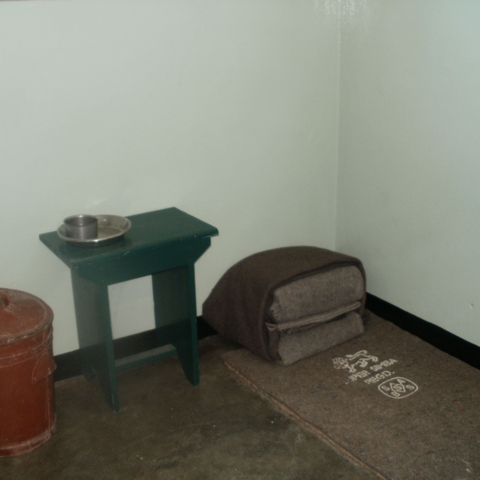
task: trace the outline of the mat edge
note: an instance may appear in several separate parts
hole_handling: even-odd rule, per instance
[[[242,374],[232,366],[222,356],[222,360],[228,370],[235,374],[236,378],[243,384],[258,394],[263,399],[269,402],[283,414],[296,421],[304,428],[314,434],[325,442],[329,446],[333,448],[337,453],[344,457],[355,466],[366,470],[381,480],[390,480],[371,467],[360,460],[351,453],[336,442],[323,432],[312,425],[302,417],[291,410],[283,403],[275,397],[258,388],[254,383],[250,381]]]

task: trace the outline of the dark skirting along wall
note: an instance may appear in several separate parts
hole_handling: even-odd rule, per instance
[[[405,311],[371,294],[367,294],[367,300],[366,307],[371,311],[380,317],[393,323],[403,329],[415,335],[439,349],[455,357],[476,368],[480,369],[480,347],[473,344],[435,325]]]
[[[148,350],[153,349],[157,347],[156,340],[156,331],[154,329],[113,340],[114,344],[115,354],[117,358],[121,358]],[[57,381],[75,376],[82,375],[81,358],[79,350],[63,353],[65,354],[55,355],[54,359],[57,367],[54,373],[54,380]],[[199,316],[197,322],[198,337],[201,339],[217,333]]]
[[[480,347],[473,344],[433,324],[419,318],[373,295],[367,293],[367,309],[382,318],[417,336],[428,343],[476,368],[480,368]],[[114,340],[115,353],[119,358],[155,348],[156,344],[155,330],[147,331]],[[82,374],[80,352],[76,350],[54,356],[57,367],[54,376],[55,381],[77,376]],[[198,337],[201,339],[217,333],[198,316]]]

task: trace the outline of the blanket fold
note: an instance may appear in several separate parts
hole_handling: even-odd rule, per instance
[[[215,286],[203,305],[203,318],[209,324],[222,336],[243,346],[263,358],[276,361],[281,360],[278,350],[280,335],[267,330],[266,322],[273,322],[269,311],[274,301],[274,292],[284,285],[316,274],[325,273],[341,267],[353,266],[357,268],[363,280],[363,288],[357,313],[365,320],[365,287],[366,281],[364,268],[360,260],[351,256],[316,247],[306,246],[297,246],[274,249],[255,254],[243,259],[228,269]]]
[[[280,323],[273,323],[270,321],[266,321],[267,331],[277,331],[284,332],[288,334],[296,333],[297,331],[304,330],[323,324],[340,317],[350,312],[358,311],[361,306],[361,302],[359,301],[333,309],[324,313],[303,317],[299,317],[292,320]]]

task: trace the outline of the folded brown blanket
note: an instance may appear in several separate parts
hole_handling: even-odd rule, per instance
[[[341,266],[324,272],[313,274],[301,279],[292,281],[273,290],[273,301],[269,309],[269,313],[273,321],[279,325],[291,322],[297,322],[301,319],[322,314],[331,314],[339,309],[345,309],[348,304],[356,304],[364,296],[365,287],[361,272],[356,266]],[[344,313],[353,310],[358,310],[359,305],[347,309]],[[342,313],[340,312],[329,318],[333,319]]]
[[[332,321],[317,325],[307,330],[300,330],[293,334],[279,332],[278,353],[280,360],[276,362],[283,365],[290,365],[296,362],[312,355],[323,351],[360,335],[364,332],[364,324],[359,314],[355,312],[351,312],[346,315],[341,316]]]
[[[262,252],[249,256],[231,267],[220,279],[203,305],[203,318],[209,324],[223,337],[238,343],[261,357],[271,360],[280,360],[278,349],[279,336],[268,334],[266,325],[269,309],[273,302],[273,291],[285,284],[309,276],[343,266],[352,265],[358,267],[365,282],[365,274],[362,263],[357,258],[317,247],[300,246],[281,248]],[[358,311],[363,318],[365,314],[365,293]]]

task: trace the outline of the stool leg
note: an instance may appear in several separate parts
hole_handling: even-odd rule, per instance
[[[89,380],[97,376],[99,380],[107,402],[115,412],[119,410],[119,402],[114,353],[109,304],[108,285],[100,285],[80,277],[76,271],[72,268],[72,280],[78,336],[82,358],[82,365],[84,376]]]
[[[157,273],[152,276],[152,280],[156,326],[159,346],[171,344],[175,347],[181,364],[187,378],[194,386],[199,384],[198,340],[197,333],[194,264]]]

